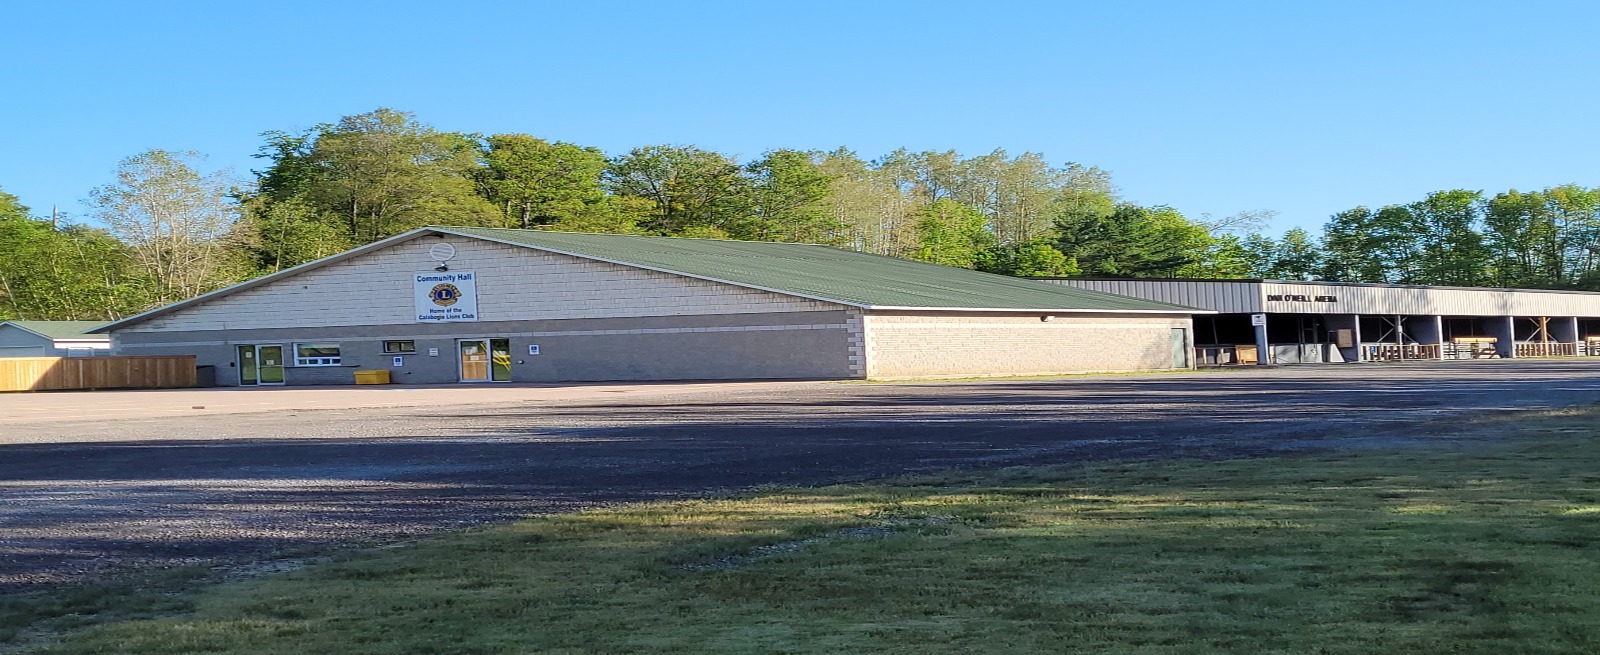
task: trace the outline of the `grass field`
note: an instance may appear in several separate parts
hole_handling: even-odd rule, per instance
[[[650,504],[543,518],[351,555],[289,573],[102,601],[105,617],[54,619],[65,638],[43,650],[50,653],[1015,653],[1600,653],[1600,415],[1586,411],[1495,419],[1461,428],[1473,438],[1445,439],[1437,448],[1233,461],[1177,461],[1021,470],[804,490],[774,490],[736,499]]]

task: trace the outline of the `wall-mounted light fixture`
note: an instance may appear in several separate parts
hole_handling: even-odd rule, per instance
[[[447,264],[442,263],[436,266],[434,270],[438,272],[446,272],[449,270]]]
[[[1054,319],[1054,315],[1044,315],[1039,318],[1043,322],[1050,322]]]

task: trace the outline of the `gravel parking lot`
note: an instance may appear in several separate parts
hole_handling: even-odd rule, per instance
[[[814,484],[964,466],[1058,463],[1093,459],[1186,456],[1247,456],[1291,451],[1384,447],[1420,442],[1451,428],[1444,420],[1477,412],[1558,407],[1600,402],[1600,359],[1289,368],[1190,374],[895,384],[836,383],[694,386],[639,395],[594,393],[473,405],[471,396],[425,406],[293,410],[92,420],[54,418],[0,423],[0,589],[81,581],[132,568],[194,564],[228,565],[323,551],[345,543],[372,544],[440,530],[613,502],[703,494],[767,484]],[[113,393],[80,395],[85,405],[119,398]]]

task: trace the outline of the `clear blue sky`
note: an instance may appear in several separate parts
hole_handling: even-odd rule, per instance
[[[597,146],[611,153],[653,143],[692,144],[748,158],[772,147],[853,148],[868,159],[902,146],[977,154],[1000,148],[1108,168],[1125,198],[1145,204],[1169,204],[1192,216],[1268,208],[1280,213],[1273,229],[1320,226],[1329,214],[1350,207],[1411,201],[1432,190],[1534,188],[1565,183],[1600,185],[1600,124],[1597,120],[1600,3],[1375,2],[1277,3],[1165,2],[1035,3],[982,2],[495,3],[287,2],[7,2],[0,53],[0,186],[44,214],[53,203],[77,214],[89,188],[106,183],[117,160],[149,148],[201,151],[216,165],[248,174],[263,130],[297,129],[383,106],[411,111],[440,130],[515,132]]]

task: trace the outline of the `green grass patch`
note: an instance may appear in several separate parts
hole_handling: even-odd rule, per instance
[[[193,603],[185,593],[214,575],[209,571],[195,566],[147,573],[101,584],[89,584],[0,596],[0,646],[26,640],[38,633],[57,633],[115,620],[150,618],[194,609]]]
[[[218,585],[185,596],[183,613],[163,618],[111,621],[70,632],[48,653],[959,653],[992,652],[1170,653],[1600,653],[1600,459],[1595,412],[1491,420],[1472,429],[1508,432],[1492,445],[1233,461],[1179,461],[1017,470],[803,490],[773,490],[743,498],[651,504],[548,517],[426,540],[402,548],[362,552],[293,572]]]

